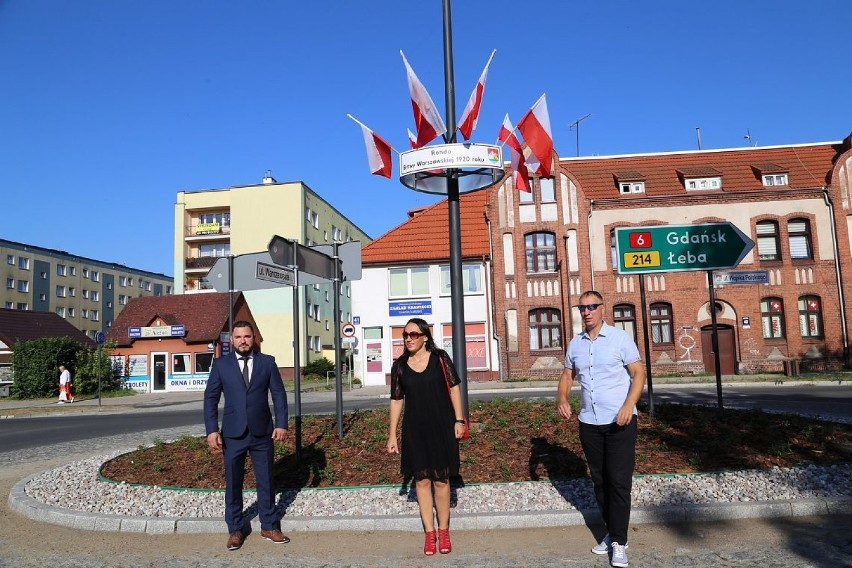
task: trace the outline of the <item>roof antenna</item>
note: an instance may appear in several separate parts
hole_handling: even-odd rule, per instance
[[[587,114],[584,116],[579,118],[569,125],[570,130],[576,130],[576,154],[578,158],[580,154],[579,137],[579,128],[580,122],[590,117],[592,114]]]
[[[696,130],[697,142],[698,149],[699,151],[702,149],[702,145],[700,127],[696,127],[695,130]]]
[[[750,146],[755,147],[757,146],[757,142],[753,139],[750,133],[750,129],[747,128],[747,132],[745,136],[744,134],[744,139],[749,140],[749,142]]]

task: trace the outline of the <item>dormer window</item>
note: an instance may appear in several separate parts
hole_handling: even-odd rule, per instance
[[[788,180],[788,175],[785,173],[781,174],[768,174],[762,176],[763,185],[766,187],[775,186],[784,186],[789,185]]]
[[[645,193],[645,177],[639,172],[632,171],[626,172],[616,172],[614,175],[620,194],[625,195],[641,193]]]
[[[684,188],[688,191],[715,190],[722,188],[722,177],[721,172],[711,167],[689,167],[677,169],[677,173],[684,185]]]
[[[619,184],[620,192],[622,194],[641,193],[645,193],[645,182],[641,181],[637,182],[623,182]]]

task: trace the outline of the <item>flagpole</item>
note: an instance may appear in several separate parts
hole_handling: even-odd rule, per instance
[[[449,223],[451,303],[452,323],[452,358],[461,380],[460,387],[464,417],[469,418],[467,363],[466,356],[465,333],[464,300],[462,280],[460,211],[458,174],[455,169],[447,169],[446,174]],[[442,0],[443,9],[444,59],[445,80],[446,142],[451,144],[456,142],[456,130],[454,80],[452,42],[451,9],[450,0]]]

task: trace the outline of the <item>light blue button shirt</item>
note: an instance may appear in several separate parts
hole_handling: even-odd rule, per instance
[[[566,351],[564,367],[575,370],[575,378],[580,384],[581,409],[578,418],[582,422],[595,425],[604,425],[616,422],[617,413],[626,400],[631,384],[631,378],[625,366],[641,359],[633,338],[627,333],[604,322],[597,336],[594,340],[584,331],[571,340]]]

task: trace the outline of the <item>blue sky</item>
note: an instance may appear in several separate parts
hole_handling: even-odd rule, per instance
[[[442,13],[440,0],[313,1],[269,0],[145,0],[1,0],[0,9],[0,237],[167,274],[173,273],[173,215],[176,192],[259,183],[266,169],[279,181],[302,180],[374,238],[403,222],[407,209],[436,202],[439,197],[410,191],[397,181],[369,175],[360,129],[345,114],[353,114],[400,150],[407,149],[406,129],[414,126],[400,49],[444,113]],[[848,43],[852,4],[847,0],[723,0],[711,3],[682,1],[456,0],[452,5],[456,110],[459,115],[492,49],[498,49],[488,76],[482,112],[473,141],[493,143],[505,112],[515,121],[546,92],[557,153],[566,157],[577,154],[575,119],[591,114],[580,123],[580,155],[603,155],[697,149],[697,126],[705,149],[747,146],[746,131],[759,146],[840,140],[852,132],[852,77]]]

